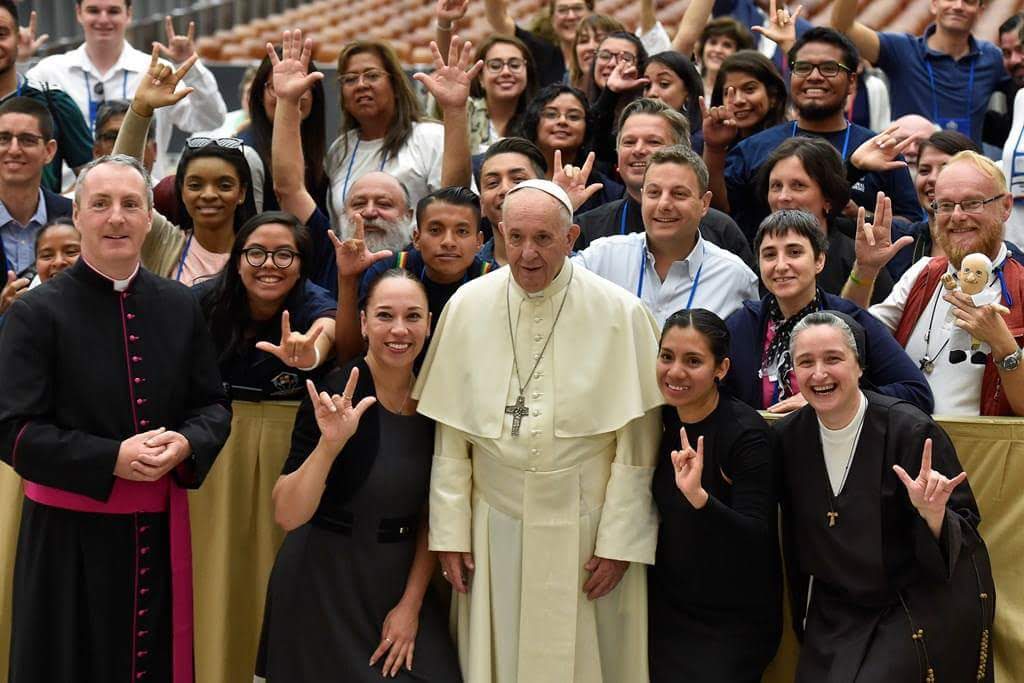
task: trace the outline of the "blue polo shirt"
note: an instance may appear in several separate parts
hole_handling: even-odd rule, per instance
[[[768,215],[767,197],[760,195],[757,185],[759,169],[776,147],[794,134],[794,122],[786,122],[744,139],[729,150],[726,161],[725,176],[731,216],[752,243],[761,220]],[[920,208],[908,168],[898,170],[868,173],[851,186],[851,197],[857,205],[873,210],[879,189],[892,200],[894,215],[914,220],[920,216]],[[860,144],[875,136],[874,132],[856,124],[850,124],[848,141],[847,130],[827,133],[817,133],[795,128],[795,134],[807,137],[820,137],[827,140],[847,161]]]
[[[944,128],[953,129],[968,135],[980,146],[982,138],[982,127],[990,96],[1008,76],[1003,65],[1001,50],[990,42],[969,38],[969,53],[958,60],[947,54],[929,48],[926,41],[936,30],[934,23],[926,29],[923,37],[904,33],[879,33],[880,48],[877,66],[885,71],[890,81],[891,106],[893,119],[909,114],[920,114]]]
[[[5,269],[19,273],[35,263],[35,237],[39,230],[48,221],[45,198],[40,188],[38,192],[38,202],[36,211],[27,224],[23,226],[13,218],[4,204],[0,201],[0,239],[2,239],[3,253],[6,257]]]

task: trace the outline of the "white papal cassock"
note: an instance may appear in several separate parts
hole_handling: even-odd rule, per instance
[[[453,614],[462,670],[468,683],[568,683],[623,683],[647,680],[646,564],[654,563],[657,525],[650,487],[656,457],[661,397],[654,377],[659,335],[656,324],[639,299],[566,260],[554,281],[542,293],[526,294],[504,268],[461,287],[443,311],[416,389],[420,412],[438,421],[430,494],[430,549],[437,551],[472,551],[476,567],[468,595],[455,594]],[[589,575],[582,566],[594,555],[633,562],[615,591],[593,602],[581,590]],[[510,311],[519,371],[529,412],[517,438],[511,435],[513,417],[504,411],[519,395],[509,328]],[[556,326],[554,320],[565,295],[567,299]],[[554,324],[554,334],[546,351],[541,352]]]

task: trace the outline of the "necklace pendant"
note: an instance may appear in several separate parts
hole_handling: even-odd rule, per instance
[[[529,411],[525,404],[524,396],[520,392],[514,404],[505,407],[504,413],[513,417],[512,423],[511,436],[514,438],[519,437],[522,419],[528,415]]]
[[[838,512],[829,510],[826,514],[828,521],[828,527],[831,528],[836,526],[836,520],[839,516]]]
[[[934,361],[926,355],[921,358],[919,363],[919,367],[926,375],[930,375],[934,370]]]

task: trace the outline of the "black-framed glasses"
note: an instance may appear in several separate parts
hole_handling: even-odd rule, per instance
[[[0,147],[5,148],[9,147],[13,140],[17,140],[19,147],[27,149],[33,149],[37,148],[45,142],[43,136],[30,133],[24,133],[14,134],[3,130],[0,134]]]
[[[500,73],[505,66],[508,66],[509,70],[514,73],[521,72],[525,67],[525,60],[513,57],[506,60],[495,58],[486,60],[485,65],[487,69],[490,73]]]
[[[964,213],[975,214],[981,213],[986,205],[1004,197],[1006,193],[1001,193],[986,199],[971,199],[959,201],[935,201],[931,202],[931,207],[937,215],[949,215],[953,213],[958,205]]]
[[[614,52],[607,50],[599,50],[597,53],[597,60],[606,63],[610,61],[615,60],[628,65],[636,64],[637,59],[636,55],[627,51]]]
[[[264,265],[269,257],[276,268],[280,269],[287,269],[299,254],[295,251],[289,248],[282,248],[270,251],[258,246],[255,246],[244,249],[242,252],[248,264],[254,268],[258,268]]]
[[[802,61],[793,61],[790,66],[792,74],[801,77],[808,77],[816,68],[822,77],[829,78],[834,77],[838,75],[842,72],[851,73],[850,69],[844,65],[838,62],[830,60],[825,62],[817,63]]]
[[[190,149],[201,149],[213,144],[226,149],[239,149],[243,147],[244,143],[241,139],[234,137],[229,137],[215,138],[203,136],[192,136],[186,140],[186,146]]]

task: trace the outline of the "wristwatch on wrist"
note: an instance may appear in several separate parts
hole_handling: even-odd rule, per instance
[[[1017,348],[1014,352],[1010,354],[1001,360],[995,361],[995,365],[1001,370],[1006,371],[1012,371],[1017,369],[1021,364],[1023,352],[1021,348]]]

